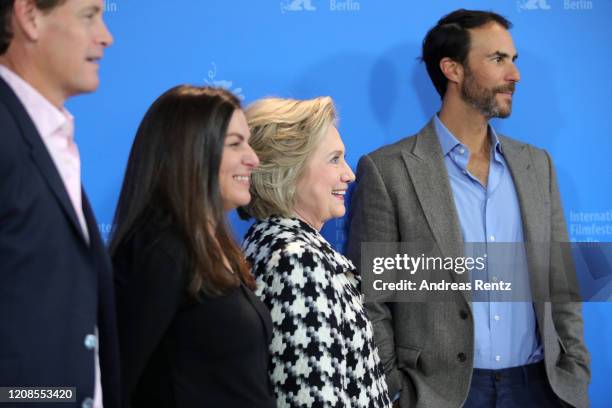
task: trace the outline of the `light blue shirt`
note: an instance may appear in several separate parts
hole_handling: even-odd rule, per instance
[[[482,247],[497,253],[499,248],[504,246],[495,243],[519,243],[524,241],[521,213],[518,198],[510,170],[504,158],[502,146],[493,128],[489,124],[489,132],[492,148],[487,186],[483,186],[467,169],[470,153],[469,149],[458,141],[435,114],[434,120],[449,178],[463,237],[464,243],[483,243]],[[472,303],[475,335],[474,368],[499,369],[534,363],[543,360],[543,350],[538,334],[535,314],[532,302],[498,302],[481,301]],[[498,281],[500,275],[508,272],[502,269],[511,269],[513,283],[526,285],[528,291],[529,279],[525,253],[522,246],[505,245],[513,249],[503,253],[512,252],[512,259],[496,265],[493,258],[489,258],[484,275],[490,282]],[[510,261],[523,266],[509,268]],[[497,257],[497,262],[504,258]]]

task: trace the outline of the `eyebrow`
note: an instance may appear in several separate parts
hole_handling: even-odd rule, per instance
[[[340,150],[335,150],[333,151],[328,154],[329,156],[334,155],[339,155],[346,156],[346,151]]]
[[[495,57],[499,57],[503,59],[511,59],[514,63],[518,57],[518,53],[511,57],[510,54],[500,51],[495,51],[487,56],[488,58]]]
[[[243,140],[247,138],[243,135],[239,133],[235,132],[231,132],[226,135],[226,138],[231,136],[235,136],[238,137]]]
[[[88,6],[83,9],[82,12],[85,13],[93,12],[93,13],[97,14],[101,12],[102,12],[102,10],[100,6],[96,5],[91,5],[93,6]]]

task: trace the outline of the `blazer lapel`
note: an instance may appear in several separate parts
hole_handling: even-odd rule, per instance
[[[518,144],[502,136],[500,138],[505,158],[510,169],[520,205],[523,225],[524,237],[526,242],[538,242],[540,243],[548,241],[544,215],[545,209],[542,203],[544,197],[539,190],[535,172],[532,168],[530,153],[528,146],[523,144]]]
[[[30,148],[30,154],[35,164],[38,168],[43,178],[60,204],[67,217],[84,243],[87,243],[76,214],[64,185],[52,159],[34,124],[21,103],[12,90],[5,81],[0,78],[0,95],[14,116],[20,128],[25,141]]]
[[[49,187],[60,204],[70,222],[84,243],[87,244],[87,241],[77,217],[75,210],[69,197],[63,182],[45,146],[43,145],[34,147],[31,152],[32,157],[35,163]],[[43,144],[42,139],[39,144]],[[36,134],[39,140],[41,138]]]
[[[241,288],[249,302],[255,310],[263,324],[267,341],[270,342],[272,339],[272,323],[270,313],[264,304],[258,299],[254,293],[241,282],[240,284]]]
[[[544,246],[550,239],[548,235],[549,227],[546,222],[550,218],[545,216],[545,208],[543,202],[545,197],[539,189],[534,168],[532,168],[530,149],[526,144],[519,144],[502,136],[500,139],[505,158],[511,171],[520,206],[526,252],[528,264],[531,288],[531,293],[540,295],[549,293],[549,281],[548,260],[543,255],[546,250]],[[543,315],[543,305],[535,299],[534,306],[539,317]]]
[[[455,258],[464,256],[464,250],[459,221],[441,149],[435,129],[433,119],[417,134],[415,143],[412,151],[403,151],[402,155],[423,212],[436,242],[443,256]],[[458,274],[450,271],[451,278],[457,282],[469,283],[469,274]],[[463,291],[467,301],[471,298],[469,292]]]

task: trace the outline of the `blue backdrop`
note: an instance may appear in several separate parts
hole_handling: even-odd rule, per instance
[[[354,168],[361,155],[419,130],[439,106],[439,100],[422,64],[417,61],[423,35],[443,15],[458,7],[495,10],[515,23],[512,32],[519,54],[518,65],[523,78],[518,86],[511,118],[494,123],[498,131],[548,150],[555,160],[572,240],[609,242],[612,237],[612,186],[609,161],[612,153],[609,101],[612,90],[609,74],[612,63],[612,3],[608,0],[462,0],[411,1],[389,0],[305,0],[199,0],[149,1],[105,0],[107,22],[116,42],[107,52],[101,66],[101,86],[98,92],[71,100],[68,107],[76,117],[77,136],[82,158],[83,179],[104,235],[108,234],[129,150],[137,127],[146,109],[159,94],[178,83],[211,84],[227,87],[242,96],[246,103],[267,95],[302,98],[329,95],[335,100],[340,116],[339,129],[348,150],[348,161]],[[593,380],[590,391],[593,407],[612,407],[609,390],[612,367],[612,307],[611,303],[585,304],[586,340],[592,355]],[[323,235],[341,249],[346,238],[343,219],[327,223]],[[232,223],[239,239],[248,226],[232,215]]]

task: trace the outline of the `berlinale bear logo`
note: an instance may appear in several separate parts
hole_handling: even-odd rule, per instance
[[[519,11],[524,10],[538,10],[536,9],[544,10],[548,10],[551,8],[549,4],[548,5],[547,0],[519,0],[517,3],[518,9]]]
[[[311,11],[315,11],[316,7],[313,6],[311,0],[282,0],[281,3],[281,12],[287,12],[304,11],[302,10]]]

